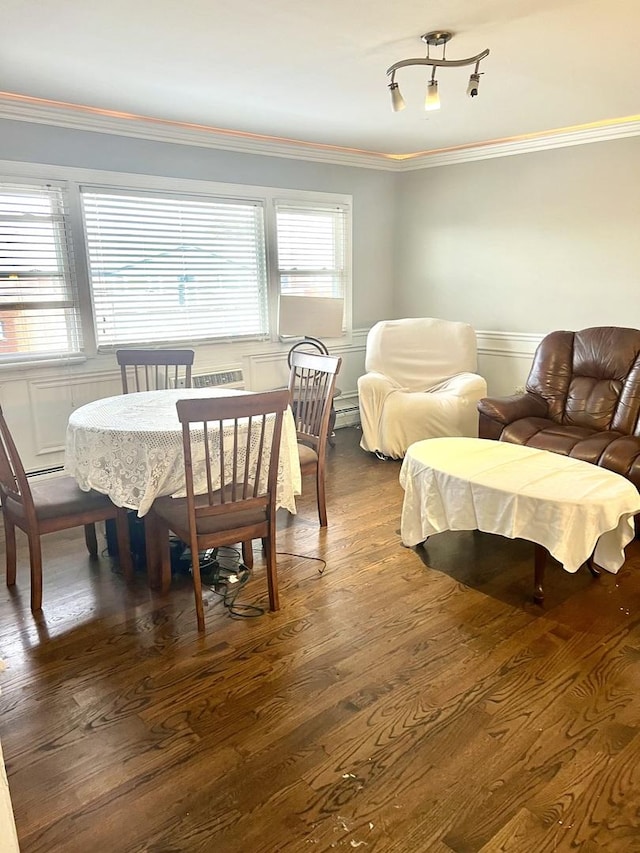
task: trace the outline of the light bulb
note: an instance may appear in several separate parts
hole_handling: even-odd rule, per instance
[[[389,84],[389,88],[391,93],[392,109],[395,113],[404,109],[406,105],[397,83],[395,81]]]
[[[430,111],[440,109],[440,100],[438,92],[438,85],[436,80],[431,80],[428,84],[424,108],[426,111]]]

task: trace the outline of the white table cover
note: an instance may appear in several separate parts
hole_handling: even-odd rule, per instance
[[[457,437],[429,439],[415,443],[408,449],[400,473],[400,482],[405,491],[401,523],[402,544],[413,547],[431,535],[446,530],[478,530],[531,541],[543,546],[570,572],[574,572],[592,555],[599,566],[615,574],[625,561],[624,548],[634,535],[633,516],[640,511],[640,494],[626,478],[592,464],[543,450],[492,440]]]
[[[83,490],[93,489],[109,496],[116,505],[136,510],[139,516],[145,516],[157,496],[184,497],[185,491],[182,427],[177,416],[176,401],[187,398],[221,396],[245,392],[224,388],[204,388],[140,392],[101,399],[80,407],[69,418],[66,437],[65,471],[74,477]],[[278,476],[277,505],[295,514],[295,495],[301,493],[301,476],[294,419],[288,409],[284,418]],[[206,491],[206,477],[203,464],[200,469],[202,476],[198,479],[198,459],[194,454],[194,477],[196,491]]]

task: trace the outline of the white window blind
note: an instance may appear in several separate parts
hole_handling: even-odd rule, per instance
[[[279,290],[282,295],[345,298],[347,291],[347,242],[348,208],[339,205],[305,204],[286,201],[276,201],[277,246]]]
[[[64,187],[46,183],[28,184],[0,182],[0,359],[7,360],[35,357],[57,357],[79,352],[82,348],[77,292],[73,276],[72,252],[65,206],[66,198]]]
[[[268,330],[267,294],[263,205],[259,202],[212,199],[92,189],[83,187],[81,191],[98,347],[104,346],[264,335]]]

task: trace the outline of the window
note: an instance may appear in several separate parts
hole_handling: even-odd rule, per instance
[[[348,269],[347,260],[347,207],[335,205],[307,205],[290,201],[276,201],[277,243],[279,291],[283,295],[346,298]]]
[[[49,357],[80,352],[82,348],[77,293],[72,273],[72,255],[66,208],[66,193],[63,186],[48,184],[24,184],[0,182],[0,320],[2,331],[0,342],[0,360],[18,360],[33,357]]]
[[[0,161],[5,172],[0,176],[0,364],[90,356],[122,346],[162,346],[239,341],[278,340],[279,293],[302,299],[304,316],[319,315],[321,302],[332,303],[333,327],[349,325],[351,203],[350,196],[174,178]],[[331,297],[317,302],[310,313],[306,307],[306,296]]]
[[[257,201],[209,198],[82,188],[81,192],[98,348],[117,345],[264,335],[268,333],[268,309],[263,204]]]

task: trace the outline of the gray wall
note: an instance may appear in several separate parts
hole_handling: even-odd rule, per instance
[[[394,278],[396,316],[432,316],[469,321],[476,329],[543,333],[556,328],[578,329],[594,325],[622,325],[640,327],[640,239],[640,137],[634,137],[399,174],[397,263]]]
[[[353,326],[365,327],[392,314],[393,248],[397,175],[386,171],[326,164],[137,139],[17,121],[0,120],[0,159],[172,177],[346,194],[353,195]]]
[[[640,325],[640,301],[637,284],[640,261],[640,242],[635,235],[640,218],[640,137],[636,137],[402,173],[302,161],[136,139],[0,119],[0,159],[205,180],[352,194],[353,198],[353,328],[368,328],[375,320],[395,316],[436,316],[469,321],[476,329],[543,333],[554,328],[577,328],[599,324]]]

